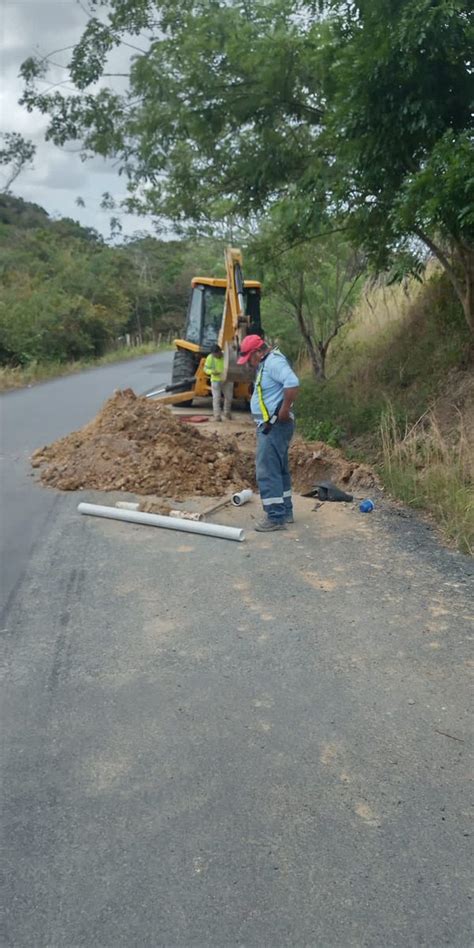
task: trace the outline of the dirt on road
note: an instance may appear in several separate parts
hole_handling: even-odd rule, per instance
[[[81,429],[35,452],[32,459],[33,466],[41,468],[41,480],[45,484],[65,490],[89,489],[130,491],[139,494],[153,494],[180,498],[198,493],[216,496],[244,486],[252,486],[252,458],[240,453],[232,438],[204,438],[200,433],[173,416],[169,409],[125,390],[114,394],[94,419]]]
[[[254,471],[254,433],[249,418],[240,425],[217,426],[210,424],[197,430],[168,408],[134,394],[131,389],[114,393],[94,419],[78,431],[36,451],[32,457],[32,467],[40,469],[41,483],[64,490],[94,489],[105,491],[118,490],[179,500],[195,495],[220,496],[242,488],[255,486]],[[376,482],[375,474],[363,465],[345,459],[340,451],[321,442],[307,443],[297,437],[291,447],[291,463],[295,489],[302,492],[311,488],[319,479],[330,479],[345,489],[373,486]]]

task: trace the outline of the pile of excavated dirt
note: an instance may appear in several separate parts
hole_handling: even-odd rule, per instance
[[[379,482],[374,472],[364,464],[346,459],[340,451],[320,441],[309,443],[297,437],[290,447],[290,464],[294,489],[303,493],[310,490],[319,481],[329,480],[342,489],[352,491],[378,486]]]
[[[129,389],[114,394],[95,418],[81,429],[35,452],[32,458],[33,468],[39,468],[42,484],[65,490],[94,489],[104,491],[120,490],[140,495],[153,495],[155,507],[157,498],[171,498],[178,501],[194,495],[221,496],[246,487],[254,487],[255,435],[253,431],[240,432],[241,438],[221,432],[201,432],[180,421],[167,407],[137,396]],[[322,442],[307,443],[297,437],[290,448],[290,463],[295,491],[308,492],[319,480],[330,480],[340,487],[351,490],[376,486],[376,476],[366,466],[345,459],[340,451]]]
[[[95,418],[81,429],[35,452],[32,458],[32,466],[39,469],[43,484],[66,490],[93,489],[107,491],[116,490],[181,499],[194,494],[217,496],[254,485],[254,455],[240,451],[236,440],[231,437],[206,437],[175,418],[167,407],[137,396],[128,389],[114,394]]]

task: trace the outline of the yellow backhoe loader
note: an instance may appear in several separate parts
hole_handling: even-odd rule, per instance
[[[237,365],[238,348],[244,336],[250,333],[261,334],[260,307],[261,283],[244,280],[242,273],[242,256],[240,250],[228,247],[225,252],[226,279],[199,277],[193,278],[183,338],[176,339],[171,384],[161,389],[148,393],[147,397],[159,397],[161,402],[169,404],[187,406],[192,404],[193,399],[209,396],[211,392],[209,379],[204,370],[204,363],[213,346],[218,342],[224,353],[224,380],[234,382],[234,399],[250,400],[252,372],[247,367]]]

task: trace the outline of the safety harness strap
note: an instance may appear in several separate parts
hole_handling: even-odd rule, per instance
[[[259,371],[256,380],[256,387],[260,409],[263,419],[265,423],[269,421],[270,415],[266,406],[263,396],[262,386],[261,382],[263,373],[264,363],[264,359],[260,365]]]

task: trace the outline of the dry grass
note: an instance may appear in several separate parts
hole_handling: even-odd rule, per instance
[[[434,261],[430,261],[425,269],[422,282],[412,277],[407,277],[403,282],[388,286],[384,284],[383,280],[367,281],[353,316],[350,334],[352,343],[372,344],[375,340],[379,341],[398,333],[402,328],[404,322],[418,303],[423,307],[423,299],[426,285],[432,278],[441,273],[440,265]]]
[[[474,447],[468,437],[461,413],[458,413],[457,420],[448,437],[442,433],[435,411],[427,410],[415,424],[401,432],[391,407],[382,417],[381,428],[384,479],[391,492],[412,506],[428,509],[439,524],[446,538],[454,542],[461,551],[472,555],[474,551]]]

